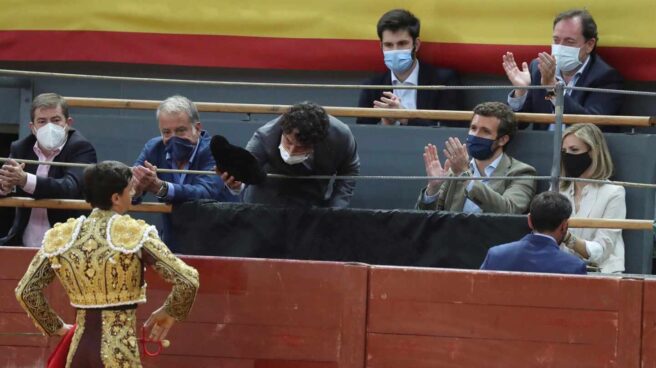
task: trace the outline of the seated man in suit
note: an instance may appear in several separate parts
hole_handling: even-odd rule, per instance
[[[246,147],[267,173],[280,174],[292,176],[322,175],[358,176],[360,166],[355,139],[348,126],[337,119],[328,115],[322,107],[312,102],[303,102],[294,105],[280,117],[268,122],[256,131]],[[245,186],[233,178],[229,172],[222,172],[222,178],[233,193],[239,193],[243,190],[243,201],[247,203],[259,203],[279,206],[324,207],[344,208],[349,205],[355,186],[355,180],[331,179],[293,179],[267,178],[263,184]]]
[[[427,176],[436,176],[487,177],[504,176],[533,176],[537,173],[534,168],[506,154],[505,149],[516,133],[517,125],[514,114],[506,104],[495,102],[486,102],[475,107],[465,147],[458,138],[451,137],[445,144],[444,154],[446,158],[444,165],[440,163],[436,147],[429,143],[424,150],[424,160]],[[473,213],[503,213],[518,214],[525,213],[536,189],[536,180],[519,179],[507,180],[429,180],[427,187],[421,191],[415,208]]]
[[[178,203],[200,199],[214,199],[218,201],[238,201],[238,197],[231,194],[218,176],[208,175],[157,173],[156,168],[212,171],[215,165],[209,146],[211,137],[202,127],[197,109],[194,103],[185,97],[177,95],[168,98],[159,105],[156,115],[161,135],[148,140],[134,165],[133,172],[135,183],[135,203],[141,201],[144,193],[153,193],[161,202]],[[170,214],[163,214],[162,240],[175,252],[184,251],[172,235]]]
[[[459,85],[460,81],[457,75],[453,70],[435,67],[418,61],[417,56],[421,43],[419,38],[420,28],[420,20],[408,11],[401,9],[394,9],[384,14],[377,23],[377,33],[380,40],[385,63],[389,71],[375,77],[364,83],[371,85],[408,85],[412,86],[429,85]],[[451,110],[461,110],[460,97],[460,92],[453,90],[438,91],[434,90],[397,89],[388,91],[367,89],[361,92],[358,107],[377,108]],[[397,120],[386,118],[357,118],[357,124],[409,125],[428,126],[440,124],[436,121],[416,119],[405,119]],[[463,123],[444,123],[440,125],[450,125],[464,127]]]
[[[55,162],[65,162],[90,164],[97,161],[95,149],[87,139],[78,131],[72,128],[73,120],[69,113],[67,102],[60,96],[54,93],[39,94],[33,101],[30,112],[31,120],[29,127],[32,134],[11,144],[10,158]],[[45,165],[26,165],[10,160],[4,164],[0,170],[0,196],[6,196],[13,192],[18,196],[40,199],[80,199],[83,193],[82,168]],[[13,224],[6,236],[0,240],[0,245],[23,245],[31,247],[40,247],[45,233],[54,223],[65,222],[68,218],[81,216],[81,211],[62,210],[39,208],[16,208]]]
[[[543,192],[535,197],[531,204],[528,219],[528,225],[534,232],[515,242],[495,246],[489,249],[480,270],[489,270],[575,274],[586,274],[586,267],[584,261],[574,255],[561,251],[559,247],[568,232],[568,220],[572,212],[571,202],[564,196],[556,192]]]
[[[595,51],[598,40],[597,25],[588,10],[575,9],[564,12],[556,16],[553,23],[553,41],[551,54],[542,51],[529,67],[526,62],[522,62],[522,70],[519,69],[512,53],[508,51],[503,57],[503,67],[511,83],[515,86],[544,86],[553,85],[558,81],[563,82],[568,86],[618,89],[622,88],[623,80],[620,74],[603,60]],[[619,113],[623,100],[623,95],[582,91],[565,90],[564,114],[611,115]],[[536,113],[554,113],[555,95],[550,91],[539,89],[526,90],[516,89],[509,94],[508,102],[514,111]],[[534,129],[542,131],[550,126],[545,124],[534,125]],[[608,131],[616,131],[617,127],[603,127]]]

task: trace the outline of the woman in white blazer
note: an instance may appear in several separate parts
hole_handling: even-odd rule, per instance
[[[563,135],[562,146],[561,176],[608,180],[613,173],[613,165],[606,141],[600,129],[595,124],[575,124],[566,129]],[[624,244],[621,229],[593,229],[571,228],[561,245],[562,249],[576,254],[589,263],[598,265],[602,273],[617,273],[625,271],[624,258]],[[626,219],[625,189],[621,186],[610,184],[596,184],[567,181],[561,181],[559,191],[572,202],[573,212],[571,218],[593,218]]]

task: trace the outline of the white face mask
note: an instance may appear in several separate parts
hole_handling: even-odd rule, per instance
[[[565,72],[569,72],[575,69],[582,64],[579,58],[580,48],[568,46],[560,45],[553,44],[551,53],[556,59],[557,69]]]
[[[282,159],[286,164],[293,165],[301,163],[305,161],[310,157],[310,153],[306,153],[301,155],[290,155],[282,145],[281,143],[278,148],[279,148],[280,154]]]
[[[61,146],[65,143],[67,137],[65,128],[53,123],[48,123],[44,126],[43,126],[36,131],[36,137],[39,144],[42,148],[46,150],[51,151]]]

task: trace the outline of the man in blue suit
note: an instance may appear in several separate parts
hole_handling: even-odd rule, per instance
[[[500,245],[490,248],[480,270],[487,270],[575,274],[586,274],[586,267],[584,261],[573,255],[562,251],[558,248],[568,231],[568,220],[573,210],[568,199],[560,193],[554,192],[543,192],[533,199],[528,217],[528,225],[534,231],[518,241]]]
[[[239,198],[232,194],[218,176],[164,173],[157,173],[157,168],[169,169],[202,170],[206,171],[214,169],[215,163],[209,147],[211,138],[202,128],[197,109],[193,102],[185,97],[177,95],[168,98],[159,105],[156,115],[161,136],[150,139],[146,144],[134,165],[133,172],[135,183],[135,191],[134,202],[140,202],[144,193],[153,193],[161,202],[178,203],[200,199],[213,199],[220,201],[237,202]],[[170,214],[163,214],[162,240],[175,252],[183,252],[172,233]]]
[[[530,67],[524,61],[520,70],[512,53],[508,51],[503,57],[503,67],[511,83],[515,86],[549,86],[562,81],[568,86],[615,89],[621,89],[623,84],[622,76],[595,52],[598,40],[597,26],[589,11],[581,9],[573,9],[557,15],[553,23],[553,36],[551,52],[541,52],[536,59],[532,61]],[[564,113],[569,114],[604,115],[614,115],[619,113],[623,100],[623,95],[585,91],[566,90],[564,98]],[[544,89],[524,90],[518,89],[511,92],[507,100],[513,111],[535,113],[546,113],[550,114],[554,112],[555,96],[553,92]],[[546,130],[550,125],[540,124],[533,127],[537,130]],[[617,127],[603,126],[603,131],[617,131]]]

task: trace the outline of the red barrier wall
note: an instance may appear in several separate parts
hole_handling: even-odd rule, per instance
[[[197,299],[188,320],[175,325],[168,336],[172,343],[160,357],[142,357],[144,367],[263,367],[286,368],[362,367],[364,362],[364,339],[366,304],[367,266],[336,263],[203,257],[184,257],[185,261],[198,269],[201,277],[201,285]],[[14,288],[26,269],[34,253],[32,249],[0,247],[0,285],[3,297],[0,303],[0,333],[37,332],[14,298]],[[27,367],[42,366],[58,339],[35,336],[0,336],[0,367]],[[142,323],[154,309],[161,305],[171,288],[150,269],[146,275],[148,286],[148,304],[139,307],[138,314]],[[47,294],[52,305],[70,324],[73,319],[73,312],[58,282],[54,282]]]
[[[652,279],[646,279],[643,284],[644,300],[643,305],[642,328],[642,368],[656,368],[656,280]]]
[[[193,366],[198,367],[274,367],[279,368],[362,367],[364,359],[364,332],[365,324],[367,267],[363,265],[352,265],[336,263],[201,257],[184,257],[185,261],[197,268],[201,276],[199,295],[188,320],[175,326],[170,335],[172,345],[163,357],[143,359],[144,366],[159,367]],[[152,272],[148,275],[149,299],[148,305],[140,309],[140,316],[145,319],[149,313],[160,305],[171,288]]]
[[[477,272],[428,269],[412,269],[372,267],[370,273],[367,337],[367,366],[376,367],[638,367],[640,354],[640,333],[642,294],[642,281],[613,278]]]
[[[169,336],[173,344],[158,358],[142,358],[144,367],[271,367],[275,368],[378,367],[656,367],[656,280],[601,277],[562,276],[431,269],[380,267],[338,263],[203,257],[184,257],[185,261],[197,268],[201,276],[201,289],[189,319],[174,326]],[[13,297],[14,288],[34,253],[31,249],[4,247],[0,252],[0,367],[41,367],[58,339],[27,335],[7,335],[36,331]],[[149,286],[148,303],[138,309],[141,322],[161,304],[171,288],[151,271],[146,274]],[[49,301],[67,321],[73,321],[73,311],[56,281],[48,290]]]

